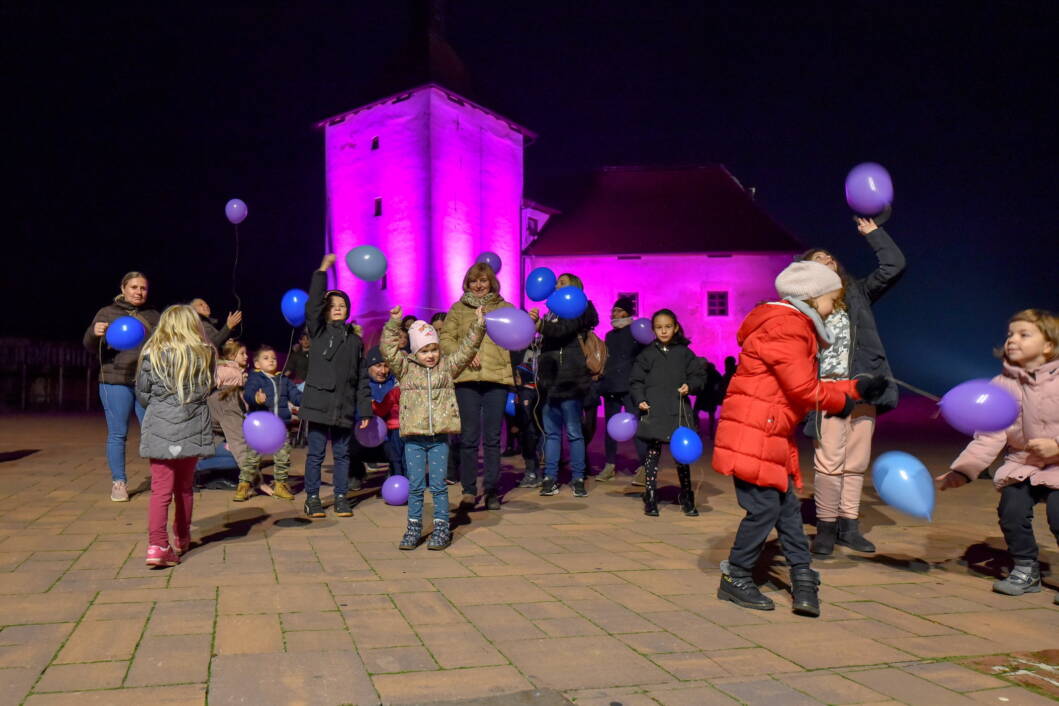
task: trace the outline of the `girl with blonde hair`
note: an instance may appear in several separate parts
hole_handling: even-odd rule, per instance
[[[163,567],[175,565],[190,546],[190,527],[193,504],[193,485],[194,471],[198,458],[213,455],[211,418],[207,403],[215,372],[215,348],[206,340],[198,315],[190,306],[177,305],[168,308],[162,313],[157,327],[141,350],[136,378],[136,395],[146,410],[141,431],[140,455],[150,460],[152,479],[148,519],[147,565]],[[172,543],[166,527],[170,502],[175,506]]]

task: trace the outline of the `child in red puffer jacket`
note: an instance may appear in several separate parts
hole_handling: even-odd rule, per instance
[[[713,465],[717,472],[733,476],[739,505],[746,511],[727,562],[723,562],[718,598],[757,610],[772,610],[775,604],[758,590],[751,575],[768,535],[775,528],[790,570],[794,613],[816,617],[820,612],[818,596],[819,574],[812,570],[808,541],[802,526],[800,503],[794,489],[801,486],[797,447],[793,435],[797,424],[813,408],[838,417],[851,415],[856,399],[871,398],[885,390],[885,377],[867,377],[854,381],[819,381],[817,353],[833,340],[824,323],[843,287],[839,275],[820,263],[804,261],[793,263],[777,276],[775,286],[782,300],[759,305],[746,317],[737,334],[742,350],[738,367],[726,393],[715,441]]]

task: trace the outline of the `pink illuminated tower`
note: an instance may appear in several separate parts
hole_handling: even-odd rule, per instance
[[[434,311],[446,311],[461,295],[462,276],[482,251],[497,252],[503,263],[499,276],[503,292],[509,300],[520,300],[523,169],[523,147],[535,134],[447,87],[461,84],[462,67],[441,35],[439,2],[429,3],[430,15],[422,43],[425,72],[409,75],[427,82],[319,122],[324,133],[326,198],[326,248],[340,256],[333,285],[350,293],[353,317],[362,323],[374,323],[395,303],[426,319]],[[379,247],[389,259],[389,272],[382,282],[364,282],[355,277],[342,262],[349,249],[367,244]]]

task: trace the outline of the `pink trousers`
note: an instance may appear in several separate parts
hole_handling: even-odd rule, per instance
[[[190,537],[190,528],[193,506],[193,488],[194,472],[198,458],[181,458],[179,459],[150,459],[151,475],[151,495],[148,512],[148,535],[149,545],[164,547],[170,546],[170,539],[167,530],[167,523],[170,501],[174,506],[173,533],[175,540],[186,545]]]
[[[857,519],[864,480],[871,454],[871,441],[874,429],[876,412],[874,406],[857,405],[850,417],[845,419],[823,416],[820,420],[820,437],[814,444],[814,466],[815,470],[814,495],[818,520],[833,521],[839,518]]]

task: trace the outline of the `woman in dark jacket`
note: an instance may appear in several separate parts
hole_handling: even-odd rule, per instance
[[[820,356],[820,377],[826,380],[845,380],[868,376],[880,376],[888,380],[886,391],[875,405],[860,403],[846,419],[810,413],[807,430],[814,439],[814,495],[818,521],[812,551],[821,556],[831,555],[835,543],[863,552],[875,552],[875,546],[859,532],[859,508],[865,473],[869,464],[871,444],[876,415],[890,410],[897,406],[898,395],[871,307],[901,276],[905,268],[904,255],[888,234],[871,219],[857,218],[858,230],[875,252],[879,266],[864,279],[851,278],[827,250],[811,249],[799,259],[816,261],[829,267],[840,275],[843,283],[843,296],[826,323],[836,341]]]
[[[605,339],[608,355],[603,376],[597,384],[603,399],[604,415],[607,422],[623,409],[635,414],[636,407],[629,395],[629,380],[635,358],[645,347],[632,336],[631,327],[635,306],[629,297],[621,297],[615,303],[611,312],[612,330],[607,333]],[[596,481],[609,481],[614,477],[618,443],[606,433],[604,437],[605,457],[605,466],[596,477]],[[642,464],[646,454],[646,445],[637,437],[634,441],[637,453],[638,465]]]
[[[582,426],[583,403],[592,383],[579,339],[599,324],[598,314],[590,300],[581,315],[573,319],[562,319],[551,313],[541,320],[537,309],[530,310],[530,314],[538,323],[538,329],[542,337],[538,366],[538,391],[542,398],[541,409],[545,438],[544,465],[545,476],[540,493],[543,497],[558,494],[557,480],[559,459],[561,452],[561,431],[565,428],[570,448],[570,460],[573,492],[576,497],[587,497],[584,481],[586,462],[586,452]],[[562,274],[557,281],[557,287],[574,286],[583,289],[582,281],[573,274]]]
[[[350,310],[348,295],[340,290],[327,290],[327,271],[335,261],[335,255],[327,254],[312,278],[306,308],[306,326],[311,340],[308,372],[299,415],[308,423],[308,451],[305,470],[305,514],[314,518],[326,516],[319,495],[321,468],[326,452],[327,439],[331,439],[333,459],[334,511],[339,518],[352,516],[352,510],[346,496],[348,490],[350,461],[350,438],[354,421],[360,419],[360,428],[366,428],[372,417],[371,397],[367,373],[362,369],[363,347],[361,338],[347,322]]]
[[[112,478],[111,500],[117,502],[128,501],[125,461],[125,449],[130,415],[134,412],[141,423],[146,412],[135,396],[134,389],[137,361],[142,345],[134,349],[122,351],[111,348],[105,340],[105,333],[110,324],[120,317],[131,316],[139,320],[146,329],[145,341],[157,325],[160,315],[156,310],[147,306],[148,280],[143,273],[132,271],[123,276],[120,287],[121,293],[109,304],[96,313],[83,338],[84,345],[90,352],[98,354],[100,362],[99,392],[107,422],[106,455]]]
[[[652,316],[652,327],[656,336],[655,341],[636,357],[630,380],[630,396],[641,412],[636,436],[646,442],[644,506],[645,515],[658,517],[656,483],[662,443],[668,442],[678,426],[693,427],[693,412],[687,396],[701,392],[705,382],[705,370],[701,360],[690,349],[674,312],[664,308]],[[698,516],[690,479],[690,466],[678,463],[677,468],[681,488],[680,501],[684,514],[688,516]]]

